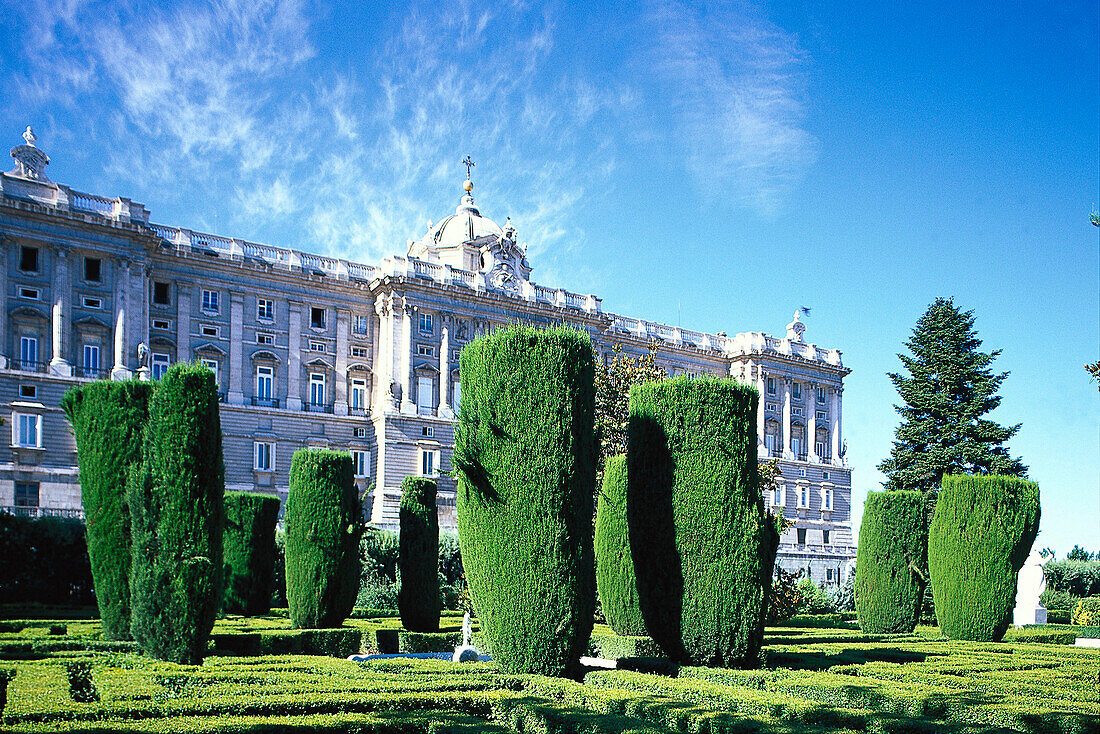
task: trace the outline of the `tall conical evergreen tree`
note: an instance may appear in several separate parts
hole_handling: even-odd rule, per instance
[[[906,345],[913,355],[898,354],[908,375],[893,373],[888,374],[904,404],[895,407],[903,419],[897,429],[891,455],[877,467],[889,478],[883,485],[889,490],[917,490],[928,494],[937,491],[945,474],[990,474],[1026,476],[1027,469],[1018,458],[1011,457],[1003,443],[1016,434],[1020,425],[1005,427],[982,417],[997,407],[1001,399],[996,393],[1009,372],[994,374],[989,367],[1001,350],[984,353],[975,331],[973,311],[960,311],[951,299],[937,298],[918,322]]]

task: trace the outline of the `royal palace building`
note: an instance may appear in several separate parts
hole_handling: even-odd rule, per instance
[[[0,418],[10,425],[10,440],[0,440],[0,506],[13,513],[81,515],[74,437],[58,403],[71,386],[95,379],[158,379],[174,362],[199,360],[215,373],[220,390],[226,489],[271,492],[286,498],[291,457],[298,447],[322,447],[351,452],[370,522],[396,529],[401,481],[410,474],[438,477],[440,526],[455,527],[455,480],[450,476],[455,417],[461,396],[458,353],[472,338],[509,323],[569,324],[589,332],[598,353],[645,354],[654,345],[657,362],[672,374],[729,376],[756,386],[762,395],[757,427],[760,459],[780,458],[780,489],[764,498],[796,523],[783,535],[778,558],[787,569],[810,568],[815,581],[835,582],[855,553],[851,524],[851,485],[841,430],[844,368],[839,351],[807,343],[798,313],[781,338],[758,332],[706,334],[606,312],[600,298],[535,283],[514,226],[481,216],[468,180],[457,208],[399,254],[375,264],[362,264],[154,223],[147,208],[128,199],[82,193],[47,179],[48,159],[29,128],[12,152],[16,167],[0,176],[0,283],[4,311],[0,321]]]

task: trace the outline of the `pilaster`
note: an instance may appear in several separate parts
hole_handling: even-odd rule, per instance
[[[349,411],[347,391],[348,387],[348,365],[350,313],[342,309],[336,309],[336,343],[334,389],[335,400],[334,405],[334,415],[348,415]]]
[[[67,252],[59,248],[54,250],[55,263],[52,287],[54,299],[51,322],[52,330],[52,350],[49,370],[51,374],[68,377],[72,377],[72,367],[66,356],[69,350],[70,316],[70,308],[71,288],[69,280],[70,268],[70,259]]]
[[[120,259],[117,263],[114,286],[114,349],[112,379],[123,380],[130,378],[132,373],[127,366],[128,343],[127,336],[127,304],[129,296],[130,274],[130,262],[126,259]]]
[[[242,293],[230,292],[230,354],[227,367],[229,373],[227,402],[231,404],[244,404],[244,399],[242,386],[243,358],[243,315],[244,311],[243,302],[244,298]]]
[[[783,437],[782,435],[783,446],[782,450],[784,458],[793,459],[793,451],[791,441],[791,426],[792,398],[791,379],[785,377],[782,379],[783,389]]]
[[[287,383],[287,392],[286,407],[290,410],[302,410],[302,403],[300,386],[301,370],[301,332],[303,317],[303,304],[295,301],[289,301],[289,308]]]
[[[830,435],[833,463],[839,466],[843,464],[843,459],[841,455],[842,443],[841,431],[842,429],[842,397],[843,387],[839,386],[833,389],[832,395],[830,416],[831,422],[831,428]]]
[[[402,297],[399,307],[402,315],[401,328],[401,353],[400,357],[401,397],[400,413],[414,416],[417,412],[415,403],[411,399],[411,358],[412,308],[407,297]]]
[[[5,313],[0,314],[0,368],[7,368],[9,364],[9,318],[6,312],[6,306],[8,298],[8,258],[7,254],[10,248],[5,238],[0,235],[0,303],[5,303]],[[2,189],[0,189],[0,195],[2,195]]]
[[[808,415],[806,416],[807,430],[807,455],[810,462],[817,463],[819,459],[816,453],[816,392],[817,384],[813,382],[809,382],[806,387],[805,405],[807,406]]]
[[[442,418],[452,419],[454,415],[450,406],[449,395],[450,369],[450,350],[448,321],[450,321],[449,317],[444,317],[441,327],[441,336],[439,362],[439,390],[437,415]]]

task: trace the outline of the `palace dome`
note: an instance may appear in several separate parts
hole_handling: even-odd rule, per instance
[[[425,239],[434,247],[446,247],[460,245],[495,234],[499,238],[503,236],[503,229],[492,220],[481,216],[471,194],[472,184],[467,180],[464,185],[466,192],[454,213],[443,219],[430,229]]]

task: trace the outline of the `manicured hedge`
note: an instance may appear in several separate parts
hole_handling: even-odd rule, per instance
[[[360,569],[359,540],[362,531],[360,503],[354,482],[351,454],[317,449],[301,449],[294,454],[290,472],[289,493],[285,515],[286,535],[286,579],[289,614],[295,628],[329,628],[341,625],[353,608],[358,590]]]
[[[224,497],[225,511],[224,556],[224,612],[252,616],[267,614],[271,606],[274,564],[276,556],[275,535],[280,503],[278,496],[249,492],[227,492]]]
[[[681,376],[667,381],[634,386],[631,390],[628,459],[628,520],[641,609],[649,633],[676,663],[747,667],[757,665],[778,537],[773,519],[766,515],[760,493],[756,443],[757,390],[730,380]]]
[[[126,500],[126,488],[131,466],[142,462],[143,432],[149,416],[149,403],[156,383],[135,381],[100,381],[68,389],[61,401],[61,406],[72,425],[77,447],[82,504],[85,515],[88,555],[105,636],[109,639],[130,639],[130,520]]]
[[[1061,561],[1051,561],[1044,566],[1044,572],[1050,589],[1065,592],[1077,597],[1100,596],[1100,560],[1094,560],[1086,561],[1069,559]]]
[[[212,635],[216,652],[237,656],[286,655],[320,655],[344,658],[362,651],[363,630],[342,627],[331,629],[313,629],[268,631],[245,633],[225,633]]]
[[[213,374],[204,366],[184,363],[167,370],[152,398],[144,438],[143,463],[130,473],[128,501],[131,517],[131,632],[144,651],[152,657],[180,663],[201,663],[222,596],[222,553],[224,473],[218,394]]]
[[[1096,626],[1100,625],[1100,596],[1080,600],[1073,610],[1071,621],[1074,625],[1092,626]]]
[[[605,463],[602,488],[598,498],[595,531],[596,580],[601,609],[607,622],[618,635],[643,636],[647,634],[638,599],[637,583],[629,542],[627,520],[627,478],[626,455],[608,457]]]
[[[929,532],[928,557],[937,620],[942,633],[953,639],[996,641],[1001,639],[1010,623],[1015,600],[1017,574],[1027,557],[1037,534],[1040,516],[1039,488],[1037,484],[1013,477],[995,476],[944,476]]]
[[[398,596],[398,605],[403,626],[410,631],[430,633],[439,631],[440,597],[439,572],[439,528],[436,504],[437,483],[426,477],[409,476],[403,481],[400,514],[399,561],[401,580]]]
[[[918,622],[921,602],[926,582],[920,569],[924,566],[927,549],[923,494],[913,491],[889,491],[885,492],[869,492],[865,504],[859,536],[855,584],[855,601],[861,630],[871,633],[911,633]]]
[[[545,330],[514,326],[476,340],[462,350],[463,395],[454,454],[458,478],[457,514],[462,556],[473,602],[495,661],[506,671],[560,675],[571,669],[585,652],[593,623],[595,596],[592,522],[597,446],[594,430],[594,355],[588,334],[564,327]]]
[[[90,611],[95,616],[95,600],[92,575],[86,547],[84,523],[77,519],[53,517],[31,518],[0,512],[0,604],[0,616],[7,618],[21,618],[35,616],[65,617]],[[72,605],[85,605],[82,609]]]

